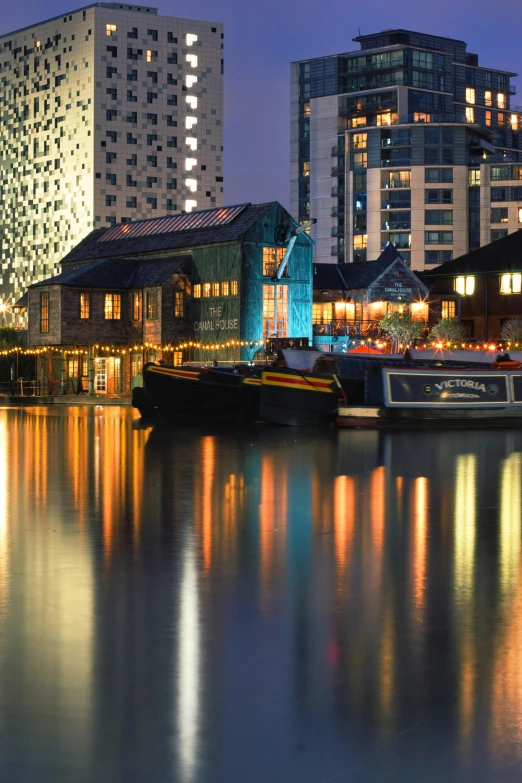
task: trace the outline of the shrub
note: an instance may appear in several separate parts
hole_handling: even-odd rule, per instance
[[[432,327],[430,334],[430,338],[435,341],[445,343],[461,343],[463,338],[463,329],[456,318],[440,318],[438,322]]]
[[[424,330],[424,326],[422,322],[413,320],[410,311],[403,312],[405,313],[394,312],[390,313],[383,317],[380,323],[382,330],[396,343],[404,345],[410,345],[421,336]]]
[[[503,342],[522,343],[522,319],[518,318],[514,318],[506,321],[502,326],[500,335]]]

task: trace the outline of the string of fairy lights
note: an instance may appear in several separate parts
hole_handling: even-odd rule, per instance
[[[215,351],[224,349],[248,347],[253,348],[259,348],[265,346],[267,341],[262,339],[253,341],[239,340],[229,340],[225,342],[205,343],[194,341],[187,341],[174,345],[170,343],[162,344],[151,342],[138,343],[125,347],[110,345],[96,344],[89,347],[74,347],[62,348],[58,346],[42,346],[31,348],[25,348],[18,346],[0,350],[0,358],[6,358],[14,355],[23,356],[67,355],[72,356],[88,356],[90,350],[98,354],[118,356],[141,352],[148,353],[174,353],[188,350]],[[505,351],[522,349],[522,343],[484,341],[479,343],[462,343],[426,341],[420,344],[397,343],[400,350],[408,348],[424,349],[490,351]],[[358,345],[372,347],[383,350],[391,345],[391,341],[382,339],[365,339],[358,341]]]

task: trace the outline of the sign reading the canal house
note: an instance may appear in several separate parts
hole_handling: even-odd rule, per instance
[[[443,406],[448,407],[484,407],[506,405],[509,399],[508,390],[508,378],[506,374],[492,373],[459,372],[451,373],[444,371],[420,372],[413,370],[398,371],[383,369],[385,404],[389,406],[415,406],[427,408]]]
[[[388,301],[410,303],[424,300],[428,293],[426,288],[422,285],[420,281],[402,262],[396,262],[370,286],[368,296],[368,301]]]
[[[195,338],[203,342],[210,341],[218,342],[230,339],[238,339],[240,322],[239,317],[239,303],[236,298],[229,301],[217,300],[200,301],[195,313],[193,325]]]

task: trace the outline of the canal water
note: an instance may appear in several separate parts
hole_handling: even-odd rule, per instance
[[[138,429],[131,408],[55,408],[0,409],[0,780],[27,783],[130,783],[343,783],[347,781],[519,781],[522,776],[522,432],[508,431],[379,433],[367,431],[317,432],[278,428],[207,430]]]

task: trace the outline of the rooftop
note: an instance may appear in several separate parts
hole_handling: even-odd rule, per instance
[[[186,255],[178,255],[172,258],[140,260],[120,258],[101,259],[78,269],[65,271],[51,278],[35,283],[32,287],[55,285],[86,288],[141,288],[160,285],[182,266],[190,257]]]

